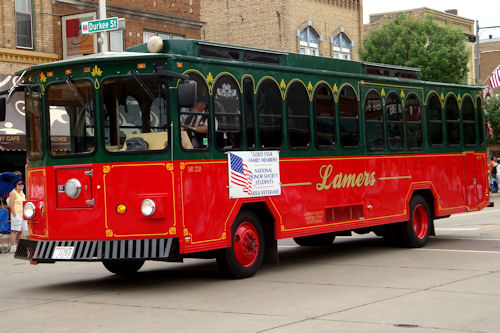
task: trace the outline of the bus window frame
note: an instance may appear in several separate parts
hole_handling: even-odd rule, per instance
[[[398,93],[394,90],[390,90],[385,98],[384,113],[384,119],[387,138],[386,140],[387,144],[387,149],[392,152],[398,152],[405,151],[406,145],[406,139],[405,116],[405,108],[403,107],[402,100]],[[401,106],[401,120],[399,121],[389,120],[388,115],[387,106],[388,108],[388,101],[391,96],[396,96],[398,103],[395,104]],[[395,123],[401,123],[401,148],[391,146],[389,127],[390,122]]]
[[[422,112],[423,106],[419,98],[417,93],[411,92],[407,94],[405,99],[404,108],[403,113],[404,111],[404,124],[405,146],[408,151],[422,151],[424,147],[424,129],[423,110]],[[407,108],[407,103],[411,96],[414,96],[418,103],[419,110],[420,116],[420,143],[419,147],[410,147],[408,137],[408,120],[406,116]]]
[[[262,150],[282,150],[284,146],[285,127],[284,124],[284,109],[285,105],[284,101],[279,85],[273,78],[269,77],[264,77],[259,83],[255,90],[256,99],[255,100],[255,108],[257,117],[257,121],[256,125],[259,148]],[[279,115],[264,115],[264,118],[280,118],[281,124],[281,143],[279,147],[273,146],[263,146],[262,141],[260,130],[261,126],[260,123],[261,115],[259,111],[258,105],[259,95],[258,97],[259,90],[263,84],[268,81],[273,83],[277,89],[277,90],[281,105]]]
[[[366,92],[365,97],[363,101],[362,107],[364,119],[365,145],[366,149],[370,152],[382,152],[386,150],[387,144],[387,139],[386,130],[387,132],[385,117],[385,108],[383,104],[383,99],[380,93],[375,89],[371,89]],[[375,121],[369,121],[367,115],[366,107],[368,99],[368,97],[371,93],[375,93],[377,96],[381,104],[381,112],[382,118],[381,122]],[[376,123],[382,123],[382,138],[383,142],[381,147],[372,147],[368,145],[367,132],[367,125],[369,122]]]
[[[316,149],[321,150],[336,150],[338,145],[338,132],[337,127],[338,123],[337,110],[337,104],[335,101],[335,97],[332,90],[330,86],[325,83],[319,83],[315,88],[312,95],[312,102],[311,100],[312,111],[313,131],[314,129],[313,135]],[[316,95],[319,89],[323,87],[328,90],[331,100],[333,108],[333,117],[318,117],[316,110]],[[329,145],[323,145],[319,144],[318,139],[317,119],[333,119],[333,126],[334,131],[333,136],[334,140],[333,144]]]
[[[446,128],[445,127],[444,113],[444,109],[441,103],[439,96],[436,92],[431,92],[433,93],[429,93],[426,102],[426,115],[427,119],[426,124],[427,122],[427,139],[429,147],[438,149],[439,148],[443,148],[444,144],[445,132]],[[437,101],[440,108],[440,113],[441,117],[440,121],[441,127],[441,144],[433,144],[431,141],[431,121],[438,121],[431,119],[430,114],[430,102],[434,95]]]
[[[485,135],[486,131],[485,127],[484,114],[482,106],[482,101],[481,97],[478,96],[476,99],[475,111],[477,122],[476,120],[477,134],[478,138],[479,136],[479,140],[478,144],[482,147],[485,143]]]
[[[445,118],[444,122],[445,124],[445,130],[446,144],[448,148],[458,148],[464,145],[463,144],[462,121],[461,113],[461,109],[457,98],[453,93],[449,93],[445,100],[443,109]],[[459,142],[451,144],[449,138],[450,140],[449,129],[449,122],[454,124],[458,124],[459,138]],[[456,104],[457,108],[458,119],[448,119],[447,102],[453,99]]]
[[[90,90],[94,93],[93,99],[92,110],[90,110],[94,112],[94,146],[93,150],[89,152],[85,152],[65,154],[58,155],[52,153],[52,144],[50,128],[50,107],[48,101],[49,98],[48,95],[51,87],[55,85],[67,85],[66,80],[65,82],[63,77],[62,80],[58,81],[51,82],[45,87],[43,97],[44,95],[44,105],[43,107],[45,115],[45,130],[47,139],[46,144],[48,155],[52,158],[57,159],[61,159],[79,157],[90,157],[94,156],[97,152],[98,148],[98,139],[97,135],[98,131],[97,124],[97,117],[96,90],[94,86],[94,82],[89,78],[82,78],[70,81],[73,83],[83,82],[87,81],[91,85],[92,89]]]
[[[132,75],[111,75],[103,78],[100,83],[99,95],[100,99],[100,111],[101,131],[100,129],[101,137],[101,147],[106,154],[113,156],[145,154],[154,154],[163,153],[170,150],[172,134],[169,132],[172,131],[170,124],[172,120],[170,118],[170,107],[169,100],[170,96],[169,91],[169,80],[161,77],[153,73],[147,73],[145,74],[138,74],[138,78],[158,78],[159,82],[161,82],[167,87],[167,91],[164,97],[167,102],[166,117],[167,115],[167,145],[162,150],[135,150],[111,151],[106,148],[105,137],[105,115],[104,108],[103,87],[104,83],[108,80],[129,77],[133,79]],[[144,121],[144,116],[141,109],[141,117]],[[127,95],[130,96],[137,100],[137,98],[133,95]],[[160,98],[161,96],[161,87],[160,89]],[[148,133],[156,133],[154,132],[145,132]]]
[[[311,104],[312,104],[307,91],[307,88],[302,81],[296,80],[290,82],[287,88],[285,95],[284,103],[281,104],[285,107],[285,111],[286,123],[284,120],[282,124],[286,124],[286,133],[285,137],[288,144],[288,148],[293,151],[308,151],[311,146],[312,137],[311,128],[311,122],[314,118],[311,115]],[[307,116],[291,115],[288,110],[288,99],[291,88],[297,86],[297,85],[303,88],[302,92],[306,94],[305,95],[307,102]],[[299,118],[302,119],[307,119],[307,129],[308,143],[304,146],[292,146],[290,140],[290,128],[289,124],[290,118],[295,119]],[[283,131],[284,133],[284,126]]]
[[[25,107],[26,129],[26,146],[27,150],[26,154],[27,158],[31,161],[39,160],[43,160],[45,156],[46,139],[45,136],[45,127],[46,125],[44,120],[45,106],[44,94],[42,94],[42,89],[41,85],[37,85],[33,87],[27,87],[24,92],[25,100]],[[30,155],[29,145],[30,138],[27,133],[32,131],[32,129],[28,129],[28,116],[26,106],[27,105],[26,98],[28,91],[33,90],[32,88],[37,89],[40,95],[39,102],[40,106],[39,107],[39,114],[40,120],[39,118],[38,124],[39,128],[37,129],[42,132],[39,134],[41,149],[39,155]],[[33,100],[28,104],[35,104]]]
[[[475,147],[478,143],[478,135],[476,126],[477,118],[477,114],[473,99],[469,96],[467,95],[463,97],[461,105],[460,112],[462,114],[461,123],[461,130],[463,142],[464,147]],[[470,125],[471,123],[473,124],[474,134],[474,143],[466,143],[465,130],[465,126],[466,124]],[[466,120],[464,114],[463,109],[464,111],[464,105],[466,100],[470,100],[470,102],[472,106],[472,110],[473,120]]]
[[[349,84],[344,84],[339,88],[338,98],[336,102],[336,115],[338,134],[338,143],[342,150],[348,151],[352,151],[360,149],[363,145],[362,140],[362,131],[361,124],[362,126],[361,114],[363,113],[363,109],[361,106],[361,101],[358,97],[358,94],[354,88]],[[356,119],[357,132],[357,145],[350,146],[342,144],[342,134],[341,125],[342,119]],[[342,97],[341,94],[344,89],[351,89],[354,94],[354,101],[357,109],[356,111],[357,117],[341,117],[340,110],[340,102]]]

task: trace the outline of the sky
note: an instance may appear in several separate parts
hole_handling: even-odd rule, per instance
[[[500,28],[492,29],[481,29],[481,27],[500,26],[500,0],[476,0],[472,1],[466,0],[389,0],[363,0],[363,7],[364,23],[369,23],[369,14],[397,11],[425,7],[441,11],[448,9],[457,9],[459,16],[475,20],[479,20],[480,34],[480,39],[487,39],[489,35],[493,35],[493,38],[500,38]]]

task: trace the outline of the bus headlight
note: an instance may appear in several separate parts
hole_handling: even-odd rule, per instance
[[[76,198],[80,195],[81,191],[81,184],[77,179],[73,178],[71,178],[66,182],[64,190],[67,196],[69,196],[71,198]]]
[[[35,215],[36,209],[35,205],[31,202],[26,202],[23,208],[23,214],[26,219],[32,219]]]
[[[155,203],[153,200],[149,199],[144,199],[141,205],[141,211],[143,215],[148,217],[153,215],[155,213],[156,207]]]

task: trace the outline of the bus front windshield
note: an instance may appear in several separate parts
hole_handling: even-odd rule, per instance
[[[94,86],[89,80],[72,82],[68,78],[65,82],[60,82],[50,85],[47,90],[47,100],[49,116],[50,153],[54,156],[58,156],[72,154],[87,154],[93,152],[95,148],[95,122],[94,99]]]
[[[106,79],[102,85],[102,94],[104,113],[104,141],[106,150],[115,153],[125,153],[141,151],[160,151],[166,149],[168,142],[168,127],[167,106],[168,86],[166,82],[155,76],[142,76],[131,72],[131,75]]]

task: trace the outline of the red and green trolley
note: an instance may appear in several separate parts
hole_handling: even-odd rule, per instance
[[[136,46],[123,53],[104,53],[27,68],[17,88],[25,90],[28,149],[26,218],[30,220],[30,237],[20,242],[15,256],[38,264],[60,261],[101,261],[108,270],[121,275],[138,271],[145,260],[178,261],[191,257],[214,258],[225,273],[238,278],[253,276],[264,260],[278,261],[277,239],[292,238],[300,245],[330,245],[336,236],[373,231],[391,244],[407,247],[423,247],[434,230],[434,220],[454,214],[480,210],[490,204],[483,114],[478,87],[421,81],[418,69],[239,47],[193,40],[165,40],[155,44]],[[269,163],[251,171],[252,160]],[[258,183],[269,189],[256,191]]]

